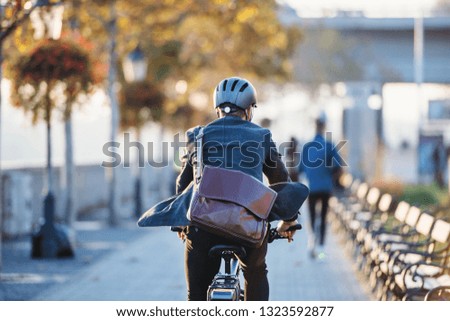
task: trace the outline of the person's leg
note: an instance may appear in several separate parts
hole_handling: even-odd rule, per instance
[[[209,250],[213,244],[213,237],[211,234],[194,227],[188,227],[188,230],[186,234],[185,253],[185,270],[187,286],[188,301],[205,301],[207,298],[207,290],[220,266],[220,258],[210,258],[208,255]]]
[[[268,301],[269,297],[269,284],[267,276],[266,256],[267,252],[267,236],[262,246],[258,248],[252,248],[246,247],[247,255],[246,257],[241,259],[241,266],[245,281],[245,301]]]
[[[317,194],[313,193],[309,195],[308,199],[308,203],[310,222],[310,228],[308,238],[308,242],[307,246],[311,257],[315,259],[316,253],[316,251],[315,251],[317,239],[320,236],[316,235],[317,230],[316,227],[317,222],[316,217],[317,213],[316,212],[317,205],[319,198]]]
[[[320,235],[320,239],[319,241],[322,247],[325,243],[326,227],[327,221],[326,223],[328,208],[328,204],[330,196],[330,194],[328,193],[323,193],[321,196],[321,218]]]
[[[308,197],[308,204],[310,219],[310,224],[313,235],[315,230],[316,214],[316,207],[318,199],[317,195],[315,194],[310,194]]]

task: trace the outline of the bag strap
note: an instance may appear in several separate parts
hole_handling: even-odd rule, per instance
[[[202,162],[203,152],[203,144],[204,128],[200,126],[200,129],[198,133],[195,137],[195,146],[197,154],[196,171],[195,179],[195,183],[198,184],[202,176],[203,160]]]

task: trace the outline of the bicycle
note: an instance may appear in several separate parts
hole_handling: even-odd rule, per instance
[[[220,256],[221,260],[219,271],[215,276],[211,284],[208,289],[207,296],[207,301],[240,301],[244,300],[244,291],[240,285],[240,267],[238,259],[246,256],[245,247],[225,244],[221,244],[212,247],[209,251],[209,256],[214,257]],[[271,243],[275,240],[288,238],[279,234],[275,228],[269,228],[268,243]],[[288,231],[301,230],[302,228],[300,223],[289,228]],[[184,232],[180,227],[172,227],[171,230],[175,232]]]

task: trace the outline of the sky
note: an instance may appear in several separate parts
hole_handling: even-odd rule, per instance
[[[315,17],[320,16],[324,14],[328,15],[332,15],[335,10],[360,10],[365,11],[365,15],[370,16],[412,16],[421,10],[425,11],[433,7],[438,0],[279,0],[279,2],[285,2],[287,3],[297,10],[299,15]]]

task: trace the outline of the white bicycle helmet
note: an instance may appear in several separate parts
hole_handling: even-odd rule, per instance
[[[248,80],[241,78],[237,77],[225,78],[227,79],[222,80],[216,88],[214,94],[214,108],[221,107],[225,105],[230,105],[245,110],[251,107],[256,107],[256,91],[252,84]]]

